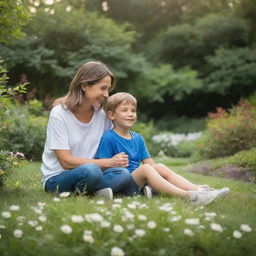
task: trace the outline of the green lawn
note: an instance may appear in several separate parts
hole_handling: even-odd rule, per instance
[[[105,201],[98,197],[89,198],[84,196],[62,198],[58,201],[54,201],[56,196],[45,193],[41,187],[41,175],[39,171],[40,163],[25,163],[9,177],[5,187],[0,191],[1,202],[0,207],[0,255],[50,255],[100,255],[109,256],[113,247],[120,247],[126,255],[139,255],[143,256],[154,255],[233,255],[256,255],[255,243],[256,239],[256,200],[255,185],[219,178],[202,176],[181,171],[185,165],[189,163],[188,159],[172,159],[165,162],[174,170],[198,184],[208,184],[217,188],[227,186],[232,190],[226,199],[220,199],[205,207],[195,207],[185,200],[160,196],[149,200],[143,197],[117,198],[113,202]],[[66,235],[60,228],[64,225],[68,225],[72,228],[72,232]],[[252,230],[251,232],[240,231],[240,224],[248,224]],[[222,232],[215,231],[210,228],[212,223],[220,224]],[[15,229],[22,230],[23,234],[19,239],[13,234]],[[236,229],[242,234],[242,238],[234,238],[233,233]],[[11,205],[18,205],[20,209],[16,211],[10,210]],[[4,212],[11,212],[10,218],[3,218],[8,214]],[[121,252],[111,255],[125,255]],[[187,224],[189,220],[196,225]]]

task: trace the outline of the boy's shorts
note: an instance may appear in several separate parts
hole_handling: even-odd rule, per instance
[[[129,188],[128,186],[126,194],[129,196],[136,195],[136,194],[140,194],[142,192],[143,188],[142,188],[138,185],[137,184],[132,176],[131,176],[132,178],[130,183],[129,184]]]

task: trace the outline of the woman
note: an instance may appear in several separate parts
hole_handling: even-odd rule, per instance
[[[91,193],[96,191],[106,197],[112,199],[112,189],[114,193],[129,193],[124,190],[132,181],[129,171],[125,168],[128,164],[128,158],[126,154],[120,153],[109,159],[93,159],[98,147],[101,138],[104,133],[112,127],[112,123],[109,121],[101,107],[104,102],[108,97],[110,92],[115,86],[115,77],[105,64],[98,62],[89,62],[80,67],[72,81],[67,95],[56,100],[50,115],[47,128],[47,136],[42,159],[41,171],[43,175],[43,185],[46,192],[64,192]]]

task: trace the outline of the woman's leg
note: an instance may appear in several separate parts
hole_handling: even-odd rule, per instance
[[[147,164],[144,164],[131,173],[132,176],[137,184],[141,187],[142,187],[146,184],[150,185],[154,191],[166,193],[170,195],[176,195],[182,197],[188,197],[188,192],[184,190],[177,187],[169,182],[160,175],[159,174],[153,167]]]
[[[97,190],[107,188],[111,188],[114,194],[115,193],[120,193],[128,187],[132,180],[132,178],[130,172],[125,168],[117,167],[115,168],[109,168],[105,170],[103,170],[103,177],[101,181],[97,186],[96,188]]]
[[[94,164],[85,164],[71,170],[65,171],[58,175],[53,177],[48,180],[47,181],[45,185],[45,190],[48,192],[55,192],[59,193],[66,192],[74,192],[83,193],[85,192],[90,193],[95,191],[96,190],[96,186],[100,183],[103,176],[101,169],[96,165]]]
[[[163,164],[159,163],[152,166],[162,177],[177,187],[182,189],[185,190],[197,190],[198,188],[197,186],[189,181],[183,177],[177,174],[171,170]]]

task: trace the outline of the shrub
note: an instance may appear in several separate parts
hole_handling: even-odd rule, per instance
[[[213,158],[233,155],[238,152],[242,150],[247,150],[255,146],[256,146],[256,109],[249,104],[248,103],[240,102],[239,105],[235,106],[228,111],[221,108],[218,108],[216,113],[209,113],[209,119],[207,123],[207,129],[205,132],[199,145],[201,155],[205,157]]]
[[[31,109],[30,109],[25,105],[21,105],[17,103],[10,103],[8,109],[4,111],[2,116],[0,120],[2,126],[2,130],[0,132],[0,136],[3,140],[3,146],[4,150],[15,152],[18,151],[23,152],[27,159],[40,160],[43,150],[45,139],[46,132],[47,118],[42,116],[35,116],[30,113]]]

